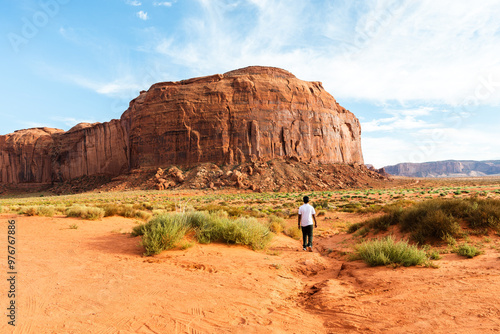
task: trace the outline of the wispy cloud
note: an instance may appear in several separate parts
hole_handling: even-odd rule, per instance
[[[157,1],[153,2],[153,6],[160,6],[171,7],[173,5],[174,1],[170,1],[156,2]]]
[[[142,11],[140,11],[136,13],[138,17],[142,20],[148,20],[149,18],[148,13],[141,10]]]
[[[116,98],[129,98],[138,94],[140,90],[145,89],[144,84],[139,83],[135,78],[127,74],[109,82],[92,79],[80,74],[70,73],[65,73],[57,69],[50,68],[46,68],[44,73],[50,73],[51,77],[64,82],[68,82],[73,84],[93,91],[100,94]]]
[[[139,1],[135,0],[128,0],[125,2],[129,5],[134,6],[140,6],[143,4]]]
[[[164,41],[159,39],[157,50],[175,63],[205,73],[253,64],[272,65],[287,68],[301,78],[323,81],[325,88],[338,96],[383,101],[429,100],[456,105],[463,103],[468,98],[483,104],[500,104],[500,59],[495,55],[500,54],[500,6],[496,1],[483,1],[480,7],[450,0],[437,3],[429,0],[410,2],[379,1],[362,5],[358,2],[342,1],[335,5],[321,4],[310,6],[301,1],[247,0],[246,5],[254,6],[255,10],[247,13],[246,20],[242,22],[234,3],[200,0],[201,15],[194,14],[186,16],[181,26],[182,32],[179,36],[189,36],[189,39],[179,38],[169,43],[168,51],[163,47]]]

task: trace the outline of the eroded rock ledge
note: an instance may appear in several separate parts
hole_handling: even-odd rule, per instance
[[[340,106],[332,96],[323,89],[321,82],[308,82],[297,79],[293,74],[278,68],[253,66],[225,73],[175,82],[157,83],[134,99],[119,120],[92,124],[80,124],[65,132],[59,129],[41,128],[16,131],[12,134],[0,136],[0,183],[9,184],[60,182],[84,176],[105,175],[116,176],[137,168],[170,166],[189,167],[208,162],[220,165],[230,165],[284,158],[292,158],[298,161],[317,163],[363,163],[360,137],[361,131],[359,121],[351,112]]]

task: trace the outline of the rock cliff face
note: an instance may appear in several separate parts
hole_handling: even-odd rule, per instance
[[[361,130],[358,118],[338,104],[332,96],[325,91],[320,82],[304,82],[283,69],[264,67],[248,67],[227,73],[175,82],[157,83],[134,99],[120,119],[100,124],[80,124],[66,132],[56,129],[42,128],[23,130],[0,137],[0,183],[45,183],[68,180],[76,177],[98,175],[118,175],[134,168],[175,165],[187,167],[206,162],[218,164],[236,164],[287,157],[306,162],[319,163],[363,163],[360,139]]]
[[[412,177],[456,177],[477,176],[496,175],[500,174],[500,161],[496,160],[486,161],[468,161],[449,160],[445,161],[441,161],[420,163],[401,163],[396,165],[383,167],[388,174]]]

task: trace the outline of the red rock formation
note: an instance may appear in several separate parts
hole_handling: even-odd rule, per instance
[[[0,136],[0,183],[9,183],[13,184],[24,183],[38,183],[49,182],[52,178],[52,163],[51,159],[54,140],[52,136],[64,132],[63,130],[48,128],[35,128],[37,129],[20,130],[8,135]]]
[[[118,175],[132,168],[145,167],[161,167],[170,165],[191,166],[206,162],[218,164],[231,164],[288,157],[301,161],[317,163],[363,163],[360,139],[360,125],[356,117],[338,104],[332,96],[325,91],[320,82],[307,82],[299,80],[289,72],[277,68],[261,67],[248,67],[227,73],[175,82],[158,83],[132,101],[121,119],[99,124],[80,124],[68,131],[44,128],[24,130],[0,137],[0,183],[45,183],[95,175]]]
[[[360,125],[356,117],[337,103],[333,97],[324,90],[320,82],[306,82],[298,79],[290,73],[281,69],[264,67],[249,67],[227,73],[177,82],[157,83],[132,102],[127,113],[130,117],[130,142],[132,167],[147,166],[160,166],[169,164],[184,165],[194,165],[204,162],[235,164],[251,160],[265,160],[293,155],[303,161],[327,163],[363,163],[360,142]]]

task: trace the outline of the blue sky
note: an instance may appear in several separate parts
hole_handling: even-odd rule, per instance
[[[302,80],[321,81],[326,90],[360,119],[362,127],[362,144],[365,161],[379,167],[405,161],[418,162],[452,159],[500,159],[500,2],[484,0],[479,5],[467,0],[416,1],[222,0],[173,0],[169,1],[129,0],[80,1],[72,0],[2,0],[0,57],[0,99],[0,135],[24,128],[44,126],[68,129],[80,122],[101,122],[120,117],[131,99],[156,82],[178,80],[224,72],[251,65],[276,66],[290,71]]]

